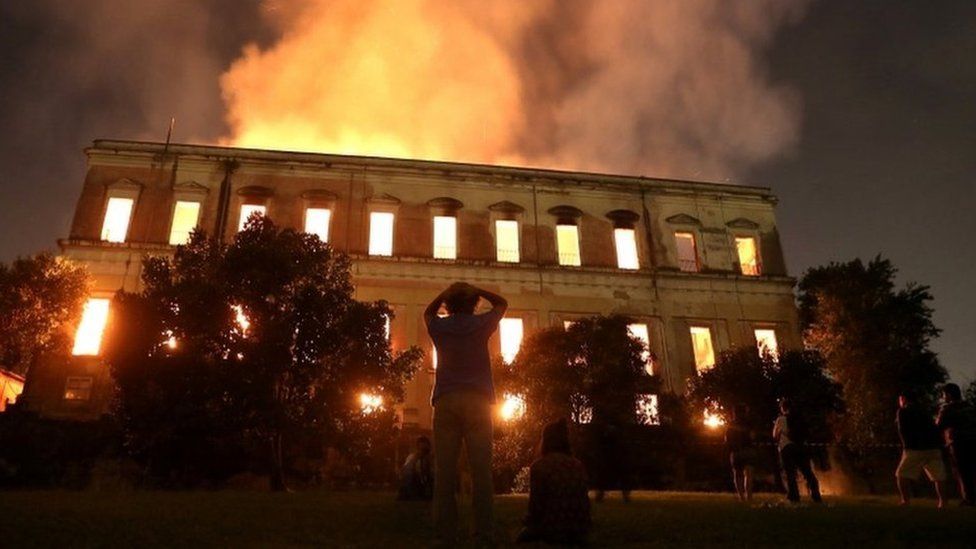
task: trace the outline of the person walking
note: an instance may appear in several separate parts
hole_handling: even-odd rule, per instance
[[[758,455],[754,442],[754,433],[748,422],[748,410],[746,406],[741,404],[733,407],[731,420],[726,428],[725,437],[725,442],[732,470],[733,482],[737,497],[741,501],[752,501],[752,485],[755,464]]]
[[[543,430],[541,456],[530,466],[530,482],[529,507],[524,528],[517,538],[517,542],[542,542],[560,545],[584,545],[591,525],[590,504],[588,494],[588,483],[584,465],[572,455],[566,420],[561,420],[547,425]]]
[[[431,400],[434,410],[433,427],[435,471],[433,512],[436,545],[451,546],[457,542],[458,516],[456,496],[458,480],[458,464],[461,445],[465,446],[472,479],[472,499],[475,523],[474,536],[477,544],[492,545],[493,539],[492,426],[492,406],[495,400],[488,341],[495,331],[507,308],[507,302],[503,297],[465,283],[455,283],[438,295],[424,311],[424,321],[437,353],[438,361]],[[483,314],[474,314],[478,301],[483,298],[491,304],[491,310]],[[448,316],[439,317],[438,313],[443,304]]]
[[[910,499],[911,483],[919,478],[923,470],[934,486],[938,501],[938,507],[942,508],[944,504],[942,487],[947,475],[941,450],[940,435],[931,417],[922,410],[913,394],[905,390],[898,398],[898,409],[896,415],[896,425],[903,449],[902,456],[895,473],[897,486],[899,491],[901,505],[907,505]]]
[[[970,404],[963,400],[960,387],[952,382],[943,386],[943,402],[936,420],[937,427],[942,431],[946,448],[958,483],[963,506],[973,506],[976,495],[976,487],[973,482],[976,478],[976,412]]]
[[[803,476],[812,500],[817,503],[822,502],[818,481],[812,469],[809,456],[805,448],[806,436],[806,425],[801,415],[793,409],[792,403],[783,397],[780,401],[780,414],[775,421],[772,435],[778,446],[782,466],[786,480],[788,500],[792,503],[796,503],[800,500],[797,482],[797,474],[798,470]]]

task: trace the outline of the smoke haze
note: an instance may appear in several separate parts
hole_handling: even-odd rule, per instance
[[[266,48],[249,45],[220,80],[231,130],[223,142],[252,147],[517,164],[662,176],[730,180],[754,164],[789,151],[796,141],[800,122],[799,102],[789,89],[770,83],[758,59],[777,30],[803,16],[804,1],[727,2],[712,0],[586,2],[579,0],[498,1],[368,0],[292,0],[265,3],[264,16],[281,36]]]

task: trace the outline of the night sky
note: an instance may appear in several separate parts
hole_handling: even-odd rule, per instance
[[[812,1],[801,20],[780,30],[763,60],[772,81],[794,89],[803,108],[799,144],[786,154],[751,168],[734,180],[772,187],[781,199],[777,214],[791,273],[799,277],[808,266],[883,254],[900,269],[900,282],[915,281],[932,287],[936,324],[945,331],[934,347],[955,381],[976,378],[976,364],[966,346],[976,340],[976,300],[970,287],[976,276],[976,1],[827,1]],[[151,11],[128,2],[44,0],[0,2],[0,232],[0,262],[55,247],[56,239],[66,236],[85,171],[82,149],[97,138],[163,140],[170,116],[177,117],[176,141],[209,143],[227,134],[218,78],[247,42],[269,43],[277,34],[263,22],[255,1],[219,0],[155,2]],[[151,33],[142,23],[151,16]]]

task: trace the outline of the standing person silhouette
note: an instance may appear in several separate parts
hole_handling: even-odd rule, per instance
[[[474,535],[476,543],[490,545],[493,541],[492,424],[492,409],[494,394],[488,340],[495,331],[508,306],[503,297],[465,283],[455,283],[438,295],[424,311],[424,321],[437,353],[438,360],[432,397],[435,465],[433,510],[436,545],[451,546],[457,542],[458,514],[456,497],[458,478],[458,463],[462,442],[465,447],[472,478],[475,527]],[[493,308],[485,314],[473,314],[478,303],[483,297]],[[447,316],[439,318],[438,313],[442,305],[446,308]]]
[[[726,429],[725,442],[732,471],[734,488],[738,499],[745,502],[752,500],[752,487],[755,464],[759,456],[754,443],[754,433],[748,421],[748,407],[742,404],[737,404],[733,409],[731,420]]]
[[[954,383],[948,383],[943,386],[942,395],[944,399],[936,420],[937,427],[943,432],[945,445],[958,483],[963,506],[974,506],[976,502],[976,410],[963,399],[960,387]]]
[[[817,503],[821,503],[821,496],[818,481],[812,469],[810,459],[805,447],[806,429],[802,416],[795,410],[788,399],[780,399],[780,416],[776,419],[772,435],[777,444],[787,485],[787,497],[790,503],[799,503],[799,494],[797,482],[797,471],[803,475],[812,500]]]

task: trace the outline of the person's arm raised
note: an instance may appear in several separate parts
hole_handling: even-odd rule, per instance
[[[437,316],[438,311],[448,295],[455,290],[457,283],[450,286],[437,295],[432,302],[428,305],[423,314],[423,317],[426,325],[429,325],[433,319]]]
[[[504,297],[489,291],[479,288],[475,288],[479,296],[489,302],[492,306],[492,311],[497,313],[499,317],[503,316],[508,307],[508,302]]]

